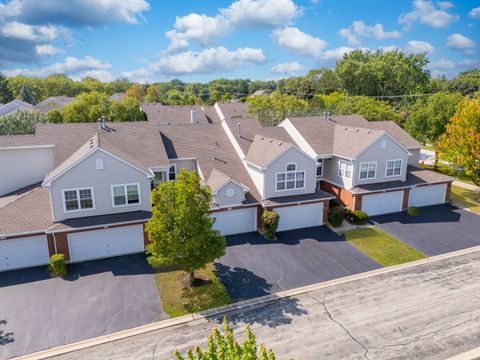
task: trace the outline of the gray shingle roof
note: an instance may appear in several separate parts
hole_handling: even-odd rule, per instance
[[[191,124],[191,110],[195,108],[198,123],[207,124],[213,123],[217,118],[215,111],[212,107],[204,106],[181,106],[165,105],[154,103],[152,104],[142,104],[141,107],[143,111],[146,115],[149,123],[156,124]]]
[[[61,109],[70,103],[75,100],[75,97],[61,96],[53,96],[55,97],[50,97],[34,106],[33,109],[41,112],[46,113],[51,110],[54,109],[60,110]]]
[[[283,141],[269,137],[261,135],[255,135],[254,139],[246,155],[245,160],[251,163],[261,167],[265,167],[267,165],[273,160],[292,147],[292,143]]]

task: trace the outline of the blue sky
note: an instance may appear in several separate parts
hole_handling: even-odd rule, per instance
[[[409,0],[390,1],[358,0],[235,0],[225,1],[101,0],[0,0],[0,69],[8,75],[45,76],[52,73],[62,72],[76,79],[91,75],[107,82],[121,76],[140,82],[166,81],[173,78],[202,82],[221,77],[232,78],[273,79],[306,73],[309,69],[322,66],[332,67],[342,54],[356,48],[373,49],[401,49],[407,52],[429,52],[431,74],[451,77],[466,69],[480,66],[480,1],[457,0],[449,1]]]

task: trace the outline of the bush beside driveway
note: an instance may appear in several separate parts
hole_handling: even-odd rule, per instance
[[[371,270],[382,266],[362,253],[344,239],[326,227],[322,226],[277,233],[278,241],[268,241],[256,233],[241,234],[227,237],[227,245],[226,254],[215,263],[217,274],[224,284],[231,298],[234,302],[277,292]]]
[[[420,216],[414,217],[407,215],[405,212],[372,217],[371,221],[377,226],[399,240],[422,252],[428,256],[438,255],[471,247],[480,245],[480,216],[471,212],[448,205],[438,205],[436,206],[424,207],[420,208]]]
[[[71,265],[69,274],[65,279],[49,277],[45,267],[39,267],[0,273],[0,340],[9,333],[4,345],[0,342],[0,358],[7,358],[86,339],[134,327],[167,318],[162,311],[151,268],[146,262],[144,253],[75,264]]]

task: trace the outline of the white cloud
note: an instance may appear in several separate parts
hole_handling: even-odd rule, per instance
[[[414,0],[413,4],[414,10],[399,17],[399,22],[407,28],[411,27],[413,23],[418,22],[436,28],[444,28],[449,26],[453,22],[458,20],[460,16],[448,13],[445,9],[440,6],[438,7],[430,0]]]
[[[260,64],[266,62],[266,57],[261,49],[245,48],[240,48],[234,51],[230,51],[223,47],[205,49],[200,52],[186,51],[181,53],[173,54],[163,57],[156,63],[151,65],[153,71],[166,75],[175,75],[175,76],[192,74],[211,73],[224,70],[229,70],[253,64]]]
[[[342,29],[339,32],[340,36],[347,39],[347,42],[351,45],[359,45],[361,42],[363,37],[372,37],[378,40],[381,40],[393,38],[398,38],[402,36],[401,32],[395,31],[384,31],[382,24],[375,24],[374,26],[370,26],[366,25],[363,21],[354,21],[350,27]]]
[[[480,7],[476,7],[478,8],[474,8],[469,12],[469,16],[475,19],[480,19]]]
[[[321,58],[323,50],[327,44],[324,40],[312,36],[301,31],[295,27],[286,27],[284,28],[275,30],[272,35],[275,42],[279,46],[287,49],[293,53],[318,59]]]
[[[30,25],[25,24],[15,21],[4,23],[0,29],[0,33],[2,37],[35,42],[47,42],[52,41],[58,38],[67,36],[69,32],[64,28],[52,25],[40,25],[42,26]]]
[[[448,1],[441,1],[436,4],[442,9],[447,10],[451,8],[455,7],[455,6],[452,2]]]
[[[344,55],[354,50],[356,50],[355,49],[348,47],[339,47],[334,49],[326,51],[322,55],[322,60],[328,61],[341,59]]]
[[[451,34],[447,39],[447,46],[453,49],[458,50],[469,50],[473,49],[477,46],[476,45],[475,41],[460,34]]]
[[[455,68],[455,64],[453,61],[446,59],[440,59],[439,61],[433,62],[429,65],[429,68],[433,70],[447,70]]]
[[[228,8],[223,8],[214,16],[192,13],[186,16],[176,18],[174,29],[166,32],[165,36],[172,41],[167,50],[172,51],[185,50],[188,46],[188,42],[191,40],[205,47],[213,43],[216,39],[229,33],[240,29],[262,27],[274,27],[291,23],[293,19],[301,14],[301,9],[291,0],[237,0],[231,4]]]
[[[301,72],[304,68],[304,67],[297,62],[292,62],[288,63],[282,63],[278,64],[270,69],[270,71],[275,73],[282,74],[293,74]]]
[[[44,45],[37,45],[36,47],[36,51],[38,55],[43,56],[52,56],[64,53],[64,50],[56,47],[52,45],[48,44]]]
[[[53,74],[63,73],[74,79],[80,79],[89,76],[94,77],[102,81],[110,81],[114,79],[113,75],[107,70],[111,68],[111,64],[103,62],[90,56],[87,56],[82,59],[74,57],[68,57],[62,62],[41,68],[18,69],[8,70],[2,70],[2,72],[9,76],[14,76],[19,75],[44,77]]]
[[[405,51],[408,53],[424,53],[431,54],[435,52],[436,50],[430,43],[423,41],[413,40],[408,42],[406,48],[405,46]]]
[[[141,68],[136,70],[130,71],[126,71],[121,73],[122,77],[126,78],[131,81],[133,82],[140,83],[147,83],[151,82],[152,78],[152,72],[144,68]]]

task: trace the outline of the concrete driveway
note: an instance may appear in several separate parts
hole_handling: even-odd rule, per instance
[[[326,227],[315,227],[277,233],[278,241],[266,241],[257,233],[251,233],[227,237],[227,246],[226,255],[218,260],[215,266],[218,274],[233,301],[238,301],[261,296],[276,292],[371,270],[382,266],[359,251],[339,236]]]
[[[163,312],[150,266],[145,262],[145,255],[139,254],[74,264],[71,267],[67,279],[50,278],[45,267],[32,268],[0,273],[0,359],[24,354],[130,328],[167,318]]]
[[[417,217],[408,216],[405,212],[372,217],[371,220],[376,225],[400,240],[430,256],[441,254],[475,246],[480,245],[480,216],[470,212],[447,205],[440,205],[421,208],[421,215]]]

